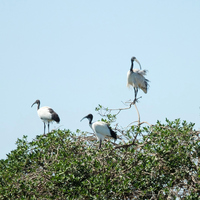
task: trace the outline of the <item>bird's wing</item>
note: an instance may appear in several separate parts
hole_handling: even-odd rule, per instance
[[[132,86],[137,88],[138,87],[143,90],[144,93],[147,93],[147,90],[149,86],[148,81],[149,83],[149,80],[145,78],[142,74],[142,73],[145,74],[146,72],[146,70],[139,70],[133,73],[130,73],[127,80],[128,80],[127,86],[128,84],[128,86],[132,85]]]
[[[145,76],[148,71],[146,70],[133,69],[133,72],[136,73],[141,74],[139,75]]]
[[[51,120],[51,113],[49,111],[49,107],[45,106],[46,107],[41,107],[37,112],[39,117],[43,120]]]
[[[96,121],[98,122],[94,122],[92,125],[93,130],[97,133],[101,134],[105,136],[110,136],[110,132],[108,126],[108,124],[104,122],[100,121]]]
[[[101,121],[93,123],[93,131],[94,129],[98,137],[103,139],[108,136],[109,137],[114,137],[112,138],[117,139],[117,135],[115,131],[113,131],[109,124],[108,124],[104,122]]]
[[[139,73],[137,72],[141,70],[138,69],[135,69],[131,70],[135,73]]]
[[[128,86],[131,85],[134,87],[139,87],[139,86],[143,81],[143,79],[145,79],[142,75],[136,72],[133,73],[133,72],[129,74],[128,77],[127,81],[129,82],[127,84]]]
[[[48,108],[49,112],[51,113],[52,119],[53,120],[57,122],[58,124],[60,121],[60,119],[58,115],[52,108]]]

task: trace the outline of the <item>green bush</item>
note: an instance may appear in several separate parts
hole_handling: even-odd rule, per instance
[[[162,124],[158,121],[154,126],[132,126],[123,130],[116,127],[119,137],[117,145],[110,141],[104,141],[103,148],[99,151],[97,142],[95,138],[78,130],[76,134],[68,130],[60,130],[54,131],[45,135],[38,136],[31,142],[27,142],[27,135],[17,141],[17,148],[7,155],[7,159],[0,161],[0,199],[102,199],[176,199],[176,197],[187,199],[197,199],[200,195],[200,170],[199,166],[200,160],[200,136],[199,132],[193,129],[194,124],[183,122],[179,120],[172,121],[166,120],[166,124]]]

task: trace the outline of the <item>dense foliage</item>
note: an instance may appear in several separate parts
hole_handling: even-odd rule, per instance
[[[200,133],[193,129],[193,123],[182,122],[178,119],[172,122],[167,120],[165,124],[158,122],[153,126],[131,126],[125,129],[120,129],[116,126],[119,136],[118,143],[114,145],[113,141],[104,141],[102,150],[98,150],[98,144],[93,135],[79,131],[75,134],[68,130],[58,130],[45,135],[38,136],[31,142],[27,142],[27,135],[17,141],[17,148],[7,155],[7,159],[0,161],[0,199],[102,199],[176,199],[176,197],[187,199],[197,199],[200,195]]]

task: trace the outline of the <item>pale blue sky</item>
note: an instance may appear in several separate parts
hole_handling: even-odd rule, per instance
[[[95,107],[100,104],[110,108],[117,108],[124,107],[121,101],[133,99],[133,91],[126,88],[126,74],[130,67],[130,60],[132,56],[136,56],[143,68],[149,71],[146,78],[150,79],[150,88],[148,94],[139,91],[138,96],[143,96],[138,105],[142,121],[147,121],[153,125],[158,120],[164,122],[166,118],[173,120],[177,118],[196,123],[195,128],[200,129],[200,91],[199,87],[200,65],[200,1],[172,0],[160,1],[156,0],[146,1],[142,0],[138,1],[131,0],[123,1],[115,0],[107,1],[103,0],[99,1],[36,0],[32,1],[18,0],[0,0],[0,64],[1,70],[0,87],[1,95],[0,158],[6,158],[6,154],[16,147],[15,142],[25,134],[30,142],[36,135],[43,134],[43,125],[36,112],[36,106],[31,108],[32,103],[37,99],[41,99],[41,106],[50,106],[58,113],[61,119],[60,126],[55,123],[50,127],[73,130],[80,129],[84,131],[91,131],[87,121],[80,122],[81,118],[90,113],[94,114],[94,121],[101,119],[95,111]],[[134,107],[130,110],[125,111],[120,115],[117,122],[123,127],[138,119]]]

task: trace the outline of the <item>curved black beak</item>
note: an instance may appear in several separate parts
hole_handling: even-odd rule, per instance
[[[38,102],[35,101],[31,106],[31,107]]]
[[[88,117],[86,116],[84,117],[80,120],[80,122],[84,119]]]

